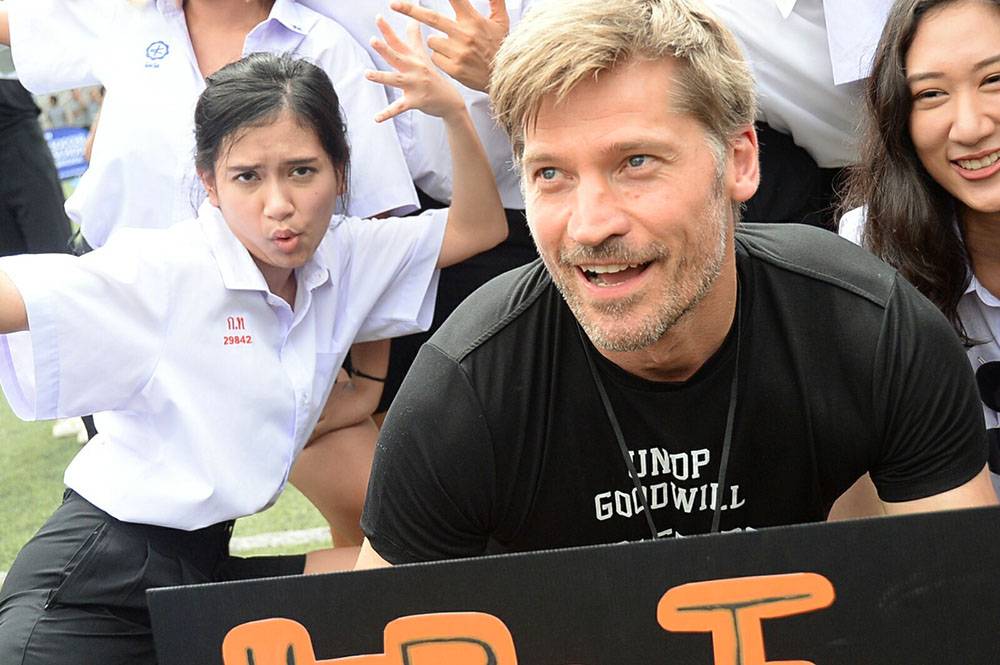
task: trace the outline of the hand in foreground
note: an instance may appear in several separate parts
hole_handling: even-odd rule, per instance
[[[437,69],[431,61],[421,39],[419,24],[412,21],[407,27],[407,43],[400,39],[382,16],[378,16],[375,22],[385,38],[384,42],[373,37],[371,41],[372,46],[397,72],[369,71],[365,74],[369,80],[401,89],[404,95],[375,115],[376,122],[382,122],[408,110],[417,109],[434,116],[446,119],[466,112],[464,101],[456,88]]]
[[[509,18],[504,0],[490,0],[490,14],[488,18],[483,16],[466,0],[448,0],[455,11],[455,18],[451,19],[439,13],[410,2],[395,0],[389,6],[395,11],[406,15],[443,33],[445,36],[433,35],[428,38],[427,45],[433,52],[430,59],[446,73],[468,87],[476,90],[487,91],[493,60],[496,53],[509,31]]]

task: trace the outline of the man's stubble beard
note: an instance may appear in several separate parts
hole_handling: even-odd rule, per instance
[[[564,273],[575,271],[575,263],[599,260],[625,264],[644,263],[655,260],[666,266],[670,257],[669,249],[664,245],[656,244],[637,249],[627,247],[623,237],[613,237],[594,247],[579,245],[573,248],[560,250],[554,270],[542,249],[538,249],[555,284],[576,318],[594,345],[610,352],[631,352],[640,350],[658,341],[681,320],[692,312],[711,289],[720,273],[727,252],[730,202],[723,201],[722,190],[715,188],[708,210],[698,226],[705,230],[698,240],[695,256],[681,256],[672,281],[661,295],[655,285],[650,285],[653,289],[602,305],[587,303],[571,285],[573,277]],[[654,309],[626,328],[624,320],[632,309],[651,297],[657,298]]]

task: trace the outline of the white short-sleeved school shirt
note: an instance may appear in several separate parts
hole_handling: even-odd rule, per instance
[[[835,72],[843,69],[843,59],[857,58],[852,71],[866,71],[886,17],[890,0],[707,0],[708,4],[734,33],[754,73],[759,97],[760,118],[777,130],[793,136],[795,143],[807,150],[820,167],[842,167],[856,160],[855,126],[861,106],[862,83],[856,81],[835,85]],[[844,9],[833,5],[850,5],[855,40],[842,46]],[[850,51],[854,56],[840,54],[842,50]],[[851,78],[841,74],[841,80]]]
[[[444,126],[440,119],[421,113],[405,113],[395,118],[395,125],[413,180],[420,189],[436,200],[450,204],[452,199],[452,164]],[[473,122],[492,168],[504,208],[522,210],[525,206],[507,135],[492,119],[489,98],[485,93],[471,89],[454,81],[466,102]],[[366,0],[362,2],[347,2],[343,0],[301,0],[304,4],[332,18],[347,29],[367,50],[375,65],[382,70],[391,70],[390,66],[370,45],[370,37],[381,35],[375,24],[375,14],[382,14],[399,36],[404,36],[409,18],[390,9],[389,0]],[[531,0],[507,0],[506,6],[512,27],[518,23],[531,4]],[[417,4],[453,18],[455,11],[448,0],[414,0]],[[471,0],[472,6],[484,16],[489,16],[489,0]],[[421,26],[423,39],[438,32],[426,26]],[[394,100],[400,93],[395,88],[387,88],[387,95]]]
[[[114,229],[126,227],[163,227],[192,217],[203,191],[194,169],[194,106],[205,86],[190,41],[183,11],[178,0],[131,2],[124,0],[9,0],[12,48],[19,75],[27,89],[39,93],[92,84],[103,84],[107,91],[89,168],[66,205],[69,216],[80,224],[85,238],[94,248],[103,244]],[[418,201],[392,124],[376,124],[372,117],[387,104],[384,88],[364,79],[364,71],[372,67],[371,59],[349,33],[335,22],[291,0],[276,0],[269,17],[248,34],[242,52],[288,52],[316,63],[330,75],[344,112],[351,152],[347,214],[366,217],[390,210],[414,210]]]
[[[55,255],[8,257],[0,262],[25,299],[31,331],[0,336],[0,383],[14,412],[26,421],[95,413],[100,433],[81,450],[65,472],[65,484],[118,519],[190,530],[263,510],[277,498],[328,397],[336,373],[353,341],[385,338],[426,329],[431,322],[438,277],[436,266],[446,223],[446,209],[404,219],[369,220],[337,217],[313,258],[295,273],[298,286],[294,308],[270,293],[257,266],[216,209],[205,202],[198,217],[165,230],[127,229],[117,232],[106,246],[82,257]]]

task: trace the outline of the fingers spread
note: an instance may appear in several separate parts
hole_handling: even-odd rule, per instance
[[[455,30],[458,26],[456,22],[435,11],[420,6],[410,2],[399,2],[395,1],[390,3],[390,7],[395,11],[408,16],[435,29],[449,34]]]
[[[407,36],[407,41],[412,52],[416,54],[419,53],[424,55],[425,51],[421,37],[420,24],[415,21],[409,21],[406,28]]]
[[[433,35],[427,38],[427,46],[435,53],[449,59],[454,59],[462,55],[455,41],[449,38]]]
[[[506,7],[505,0],[489,0],[490,10],[490,19],[500,23],[505,26],[509,26],[509,16]]]
[[[375,115],[375,122],[381,122],[390,119],[408,110],[411,108],[404,97],[397,100]]]
[[[470,17],[479,14],[468,0],[449,0],[450,3],[456,14],[456,18],[460,20],[464,18],[466,19]]]
[[[376,15],[376,25],[383,35],[386,44],[395,51],[402,53],[406,53],[408,49],[405,43],[395,32],[383,15]],[[383,54],[379,50],[380,55]]]
[[[367,79],[371,81],[399,88],[403,87],[406,82],[403,75],[399,72],[389,72],[374,70],[368,70],[365,74]]]

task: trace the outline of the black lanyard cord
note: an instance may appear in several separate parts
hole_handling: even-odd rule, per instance
[[[646,521],[653,539],[658,539],[659,535],[653,521],[649,502],[634,465],[617,418],[600,375],[591,354],[590,346],[581,326],[577,322],[577,329],[594,382],[613,430],[621,452],[644,512]],[[711,532],[715,533],[719,531],[721,518],[722,499],[731,447],[738,392],[738,380],[741,332],[741,316],[739,298],[739,287],[737,286],[736,323],[736,347],[734,368],[731,383],[726,426],[723,442]]]
[[[736,348],[733,375],[731,382],[729,401],[726,425],[721,456],[717,490],[711,533],[717,533],[720,528],[722,502],[732,441],[736,406],[738,399],[738,383],[741,331],[741,316],[739,298],[737,296],[736,315]]]
[[[625,462],[628,468],[629,474],[642,505],[647,524],[654,540],[659,537],[654,523],[652,519],[650,505],[646,496],[630,455],[616,416],[607,394],[602,380],[597,370],[581,326],[577,322],[577,328],[592,375]]]

